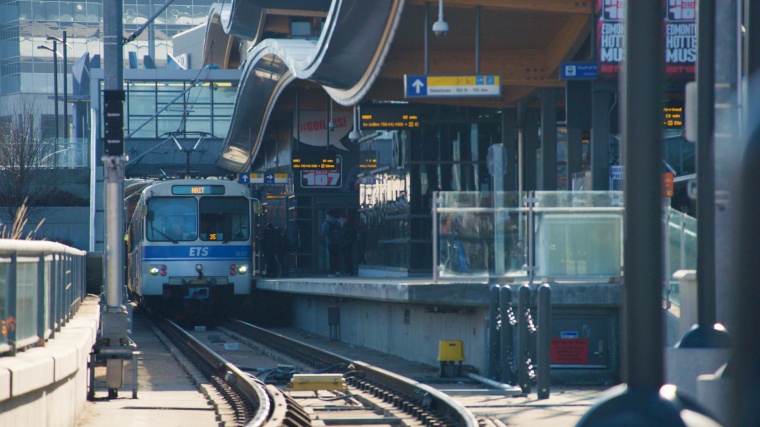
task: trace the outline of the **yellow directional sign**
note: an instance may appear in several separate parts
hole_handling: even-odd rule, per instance
[[[500,75],[405,75],[405,94],[406,98],[454,97],[496,97],[501,96],[501,80]]]

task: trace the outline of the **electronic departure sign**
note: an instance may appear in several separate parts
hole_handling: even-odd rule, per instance
[[[225,187],[221,185],[174,185],[171,190],[173,195],[225,195]]]
[[[677,128],[679,129],[684,127],[684,105],[678,105],[674,106],[672,105],[670,106],[663,107],[663,124],[665,128],[670,129]]]
[[[419,115],[417,109],[408,105],[366,105],[361,107],[360,126],[360,130],[387,130],[417,128],[420,126]]]
[[[359,152],[359,165],[360,169],[373,169],[377,168],[377,152],[373,150],[365,150]]]
[[[292,169],[297,170],[333,170],[337,168],[336,153],[328,151],[316,151],[294,150],[292,153]]]

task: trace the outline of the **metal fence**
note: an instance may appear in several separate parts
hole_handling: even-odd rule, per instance
[[[612,277],[622,277],[623,225],[624,210],[622,192],[550,192],[508,193],[445,192],[437,194],[434,212],[434,279],[477,277],[535,281],[562,280],[608,281]]]
[[[40,166],[52,168],[89,168],[90,151],[89,140],[86,138],[48,138],[44,140],[43,153]]]
[[[623,277],[624,199],[621,191],[597,192],[563,192],[516,193],[441,192],[435,195],[433,214],[433,270],[434,280],[498,279],[507,282],[518,280],[531,282],[563,281],[607,282]],[[696,268],[696,219],[669,208],[664,210],[664,224],[668,224],[666,235],[666,269],[663,273],[664,287],[677,303],[677,283],[671,283],[670,279],[676,270]]]
[[[86,252],[53,242],[0,239],[0,330],[0,356],[13,356],[18,351],[35,345],[42,340],[53,337],[72,317],[76,313],[86,294]]]

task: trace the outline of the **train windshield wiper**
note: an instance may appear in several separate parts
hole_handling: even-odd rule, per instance
[[[164,237],[172,242],[172,243],[177,244],[178,242],[178,240],[176,240],[153,226],[151,226],[152,230],[156,231],[157,232]]]

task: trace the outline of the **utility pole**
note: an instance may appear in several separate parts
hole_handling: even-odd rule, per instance
[[[124,123],[123,104],[125,97],[123,86],[123,35],[122,12],[123,6],[121,1],[104,1],[104,88],[103,99],[104,147],[102,160],[104,165],[105,185],[104,185],[106,245],[104,253],[105,259],[106,303],[101,309],[101,329],[91,357],[92,362],[105,360],[107,368],[106,382],[110,398],[116,398],[119,390],[123,385],[124,360],[131,359],[134,373],[133,381],[137,379],[136,345],[130,338],[130,314],[122,299],[125,294],[125,285],[123,264],[124,260],[124,164],[126,160],[124,153]],[[137,386],[133,383],[133,398],[137,398]],[[89,397],[94,398],[94,391],[91,383]],[[91,363],[92,370],[96,363]]]

